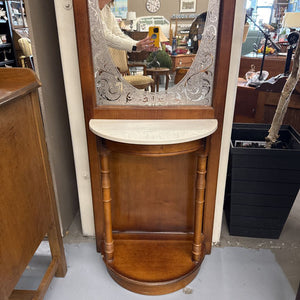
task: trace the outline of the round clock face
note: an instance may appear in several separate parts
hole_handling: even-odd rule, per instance
[[[154,13],[158,11],[160,7],[160,0],[147,0],[146,5],[146,7],[149,12]]]

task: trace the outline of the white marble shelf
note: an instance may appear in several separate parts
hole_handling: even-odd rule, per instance
[[[160,120],[124,120],[116,119],[112,120],[104,119],[91,119],[89,123],[90,130],[98,136],[109,140],[123,143],[143,145],[158,145],[175,144],[197,140],[208,136],[215,132],[218,124],[216,119],[206,119],[196,120],[192,119]]]

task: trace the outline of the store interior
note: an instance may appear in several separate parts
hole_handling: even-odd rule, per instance
[[[58,212],[57,219],[64,246],[68,270],[65,278],[54,278],[45,285],[48,289],[42,297],[49,299],[141,299],[146,297],[126,290],[112,280],[102,259],[103,253],[99,253],[98,234],[95,230],[95,207],[92,183],[94,179],[89,159],[90,152],[83,106],[81,68],[85,68],[80,61],[77,50],[80,41],[76,33],[79,24],[74,15],[72,1],[48,0],[16,0],[0,1],[0,68],[24,68],[34,70],[42,85],[37,89],[53,187],[53,194]],[[220,167],[223,159],[225,168],[219,170],[223,177],[219,177],[218,185],[222,189],[217,193],[212,236],[212,252],[205,257],[197,277],[189,284],[174,293],[155,297],[163,299],[197,299],[201,296],[213,299],[293,299],[300,296],[300,238],[300,192],[289,196],[291,206],[286,213],[285,203],[273,206],[270,200],[266,206],[271,212],[259,228],[251,225],[245,230],[245,225],[233,226],[227,210],[232,201],[228,199],[228,187],[231,176],[227,170],[229,147],[228,141],[228,149],[221,153]],[[234,47],[236,42],[238,55],[231,59],[228,80],[233,82],[231,91],[228,83],[229,93],[233,100],[229,129],[224,125],[225,130],[231,131],[232,124],[271,124],[281,93],[294,65],[294,56],[300,33],[300,0],[245,0],[237,5],[236,11],[243,14],[233,29],[232,55],[236,54]],[[159,49],[153,53],[145,52],[110,52],[110,58],[123,79],[137,89],[148,93],[163,94],[185,81],[198,55],[207,20],[207,13],[214,0],[115,0],[111,8],[122,32],[137,41],[147,37],[150,27],[159,27]],[[15,286],[19,290],[37,290],[51,260],[51,251],[46,236]],[[300,82],[298,78],[290,99],[282,124],[291,126],[300,133]],[[251,212],[257,208],[257,203],[243,207],[238,214],[242,224],[256,222],[265,213],[260,209],[258,219]],[[285,217],[279,236],[269,235],[268,226],[277,211]],[[295,166],[293,183],[281,176],[280,183],[290,184],[287,189],[299,189],[298,171]],[[138,75],[152,79],[146,84],[127,79]],[[282,195],[275,190],[275,198]],[[295,164],[299,165],[299,157]]]

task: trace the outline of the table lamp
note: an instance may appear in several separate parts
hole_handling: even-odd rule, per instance
[[[133,30],[133,21],[136,20],[136,12],[132,11],[128,11],[130,12],[127,12],[127,20],[131,21],[130,22],[130,28],[132,32]]]

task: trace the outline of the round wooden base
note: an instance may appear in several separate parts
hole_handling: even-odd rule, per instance
[[[198,273],[203,257],[200,262],[192,262],[191,241],[181,240],[182,241],[166,240],[115,240],[114,260],[106,263],[107,269],[114,280],[123,287],[133,292],[148,295],[160,295],[170,293],[180,289],[184,287],[192,281]]]

